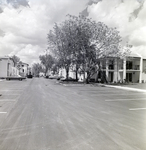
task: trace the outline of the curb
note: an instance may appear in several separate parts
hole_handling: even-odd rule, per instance
[[[146,93],[146,90],[135,88],[126,87],[122,86],[117,86],[111,85],[101,84],[97,84],[98,86],[105,87],[113,88],[125,90],[132,91],[141,92]],[[64,86],[67,86],[67,84],[59,83],[61,82],[55,82],[58,83]]]
[[[119,86],[114,86],[110,85],[100,84],[102,86],[114,88],[126,90],[133,91],[142,92],[146,92],[146,90],[134,88],[127,87]]]

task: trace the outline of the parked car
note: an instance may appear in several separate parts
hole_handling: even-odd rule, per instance
[[[56,79],[58,80],[65,79],[65,77],[64,76],[60,76]]]
[[[30,75],[27,75],[27,78],[32,78],[34,76]]]
[[[10,76],[6,77],[6,80],[18,80],[23,81],[21,80],[26,79],[26,77],[23,77],[19,75],[15,76]]]
[[[49,79],[56,79],[60,76],[56,75],[51,75],[50,74]]]
[[[79,81],[70,77],[67,78],[69,79],[63,78],[59,80],[64,81],[72,81],[74,82]]]
[[[47,75],[43,77],[48,78],[50,77]]]

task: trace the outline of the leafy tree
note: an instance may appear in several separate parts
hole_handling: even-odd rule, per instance
[[[32,66],[32,71],[34,76],[39,76],[39,74],[42,70],[42,65],[39,63],[34,63]]]
[[[67,22],[64,22],[60,25],[55,24],[54,29],[55,30],[51,31],[50,32],[48,35],[49,48],[54,50],[53,51],[53,52],[59,63],[59,66],[65,68],[66,72],[66,78],[68,78],[69,70],[70,66],[72,62],[71,59],[72,61],[71,56],[72,58],[71,49],[69,47],[69,38],[68,33],[69,35],[69,29],[66,23]]]
[[[61,67],[65,67],[67,76],[68,79],[68,73],[70,68],[75,68],[76,74],[77,77],[78,70],[82,71],[84,74],[84,78],[85,76],[85,71],[87,74],[86,82],[88,83],[92,75],[99,70],[101,70],[100,64],[100,60],[104,58],[105,59],[108,57],[119,57],[123,55],[123,51],[122,53],[123,48],[120,44],[121,40],[119,33],[116,28],[110,28],[103,23],[101,22],[97,22],[97,23],[88,18],[81,15],[80,14],[77,18],[76,16],[68,15],[68,19],[61,23],[60,25],[56,24],[55,25],[53,29],[48,35],[48,40],[49,48],[53,50],[53,52],[57,57],[60,63]],[[128,45],[125,54],[126,54],[129,48]]]
[[[20,62],[20,58],[18,56],[14,55],[13,54],[12,58],[14,61],[15,66]]]
[[[53,63],[54,65],[54,58],[51,56],[53,55],[47,54],[43,55],[40,55],[39,58],[42,64],[44,65],[45,69],[45,76],[46,74],[47,73],[50,68],[51,70]]]

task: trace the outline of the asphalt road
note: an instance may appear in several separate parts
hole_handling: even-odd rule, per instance
[[[62,85],[56,82],[56,80],[52,80],[41,78],[34,78],[21,81],[4,81],[0,82],[0,100],[0,150],[146,150],[146,93],[135,92],[105,87],[100,87],[91,85],[75,84],[70,84]]]

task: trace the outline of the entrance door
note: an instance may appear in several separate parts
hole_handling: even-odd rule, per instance
[[[10,63],[8,63],[7,66],[7,76],[10,76],[10,69],[9,71],[10,67]]]
[[[126,81],[128,82],[132,82],[132,73],[126,73]]]
[[[113,72],[109,72],[109,82],[113,82],[113,76],[114,76]]]

